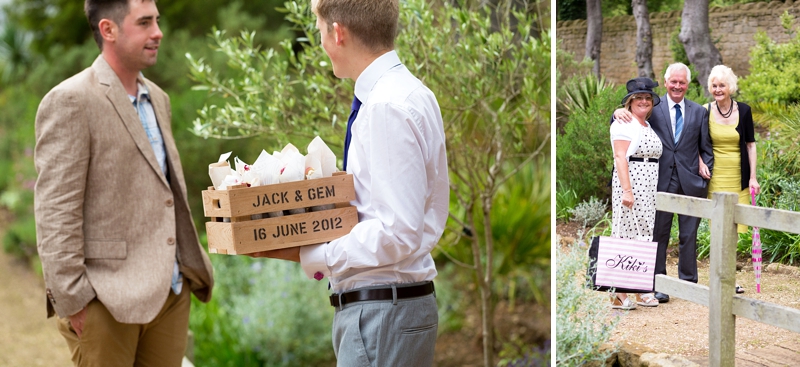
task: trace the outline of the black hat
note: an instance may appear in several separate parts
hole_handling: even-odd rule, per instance
[[[660,97],[652,90],[659,85],[658,83],[649,78],[643,77],[638,77],[627,81],[626,86],[628,93],[622,100],[622,104],[624,105],[629,97],[635,94],[648,93],[652,95],[653,99],[653,107],[657,106],[660,102]]]

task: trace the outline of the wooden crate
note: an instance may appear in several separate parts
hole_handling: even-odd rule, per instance
[[[209,252],[223,254],[241,254],[314,244],[326,242],[346,235],[358,222],[357,209],[349,205],[349,201],[356,200],[352,176],[342,172],[331,177],[255,187],[230,187],[226,190],[216,190],[212,187],[202,193],[205,216],[211,219],[206,225]],[[289,215],[288,210],[307,208],[309,212]],[[283,216],[270,218],[267,213],[284,212]],[[252,219],[254,215],[262,214],[263,219]],[[320,206],[329,208],[322,210],[318,210]]]

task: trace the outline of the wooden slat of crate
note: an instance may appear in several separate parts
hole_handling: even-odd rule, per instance
[[[357,211],[355,207],[349,206],[344,208],[339,208],[273,218],[245,221],[233,223],[221,222],[207,222],[206,226],[209,252],[221,254],[242,254],[322,243],[336,239],[345,235],[358,223]],[[276,232],[282,229],[281,234]]]
[[[343,203],[348,203],[356,198],[354,189],[353,178],[352,174],[342,174],[330,177],[246,188],[231,188],[227,190],[206,190],[202,192],[204,211],[204,215],[208,217],[238,217],[321,205]]]

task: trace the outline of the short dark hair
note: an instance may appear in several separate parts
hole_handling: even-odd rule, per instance
[[[332,24],[336,22],[352,31],[353,36],[359,40],[363,45],[375,52],[394,48],[394,41],[397,35],[399,12],[399,0],[314,0],[312,4],[312,9],[316,15],[327,23],[328,30],[332,30]]]
[[[93,36],[99,48],[103,50],[103,39],[100,33],[99,26],[99,22],[103,19],[109,19],[118,25],[122,24],[125,17],[129,11],[129,2],[132,0],[85,0],[84,11],[93,33]]]

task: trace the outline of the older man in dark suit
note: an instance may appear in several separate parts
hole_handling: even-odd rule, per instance
[[[713,157],[712,146],[708,128],[708,111],[698,104],[684,98],[691,78],[691,73],[687,66],[681,63],[669,65],[664,75],[667,91],[667,95],[661,97],[661,103],[656,106],[649,121],[663,143],[663,153],[659,160],[659,175],[657,191],[703,198],[707,196],[708,184],[713,166]],[[678,214],[679,232],[679,255],[678,274],[680,279],[696,283],[698,279],[696,258],[697,234],[700,218]],[[675,213],[657,211],[655,219],[654,238],[658,245],[655,269],[655,274],[666,274],[666,258],[671,226]],[[617,109],[613,115],[617,120],[630,121],[630,113],[624,109]],[[669,301],[669,296],[656,291],[655,297],[662,303]],[[699,156],[709,166],[701,171],[699,165]]]

